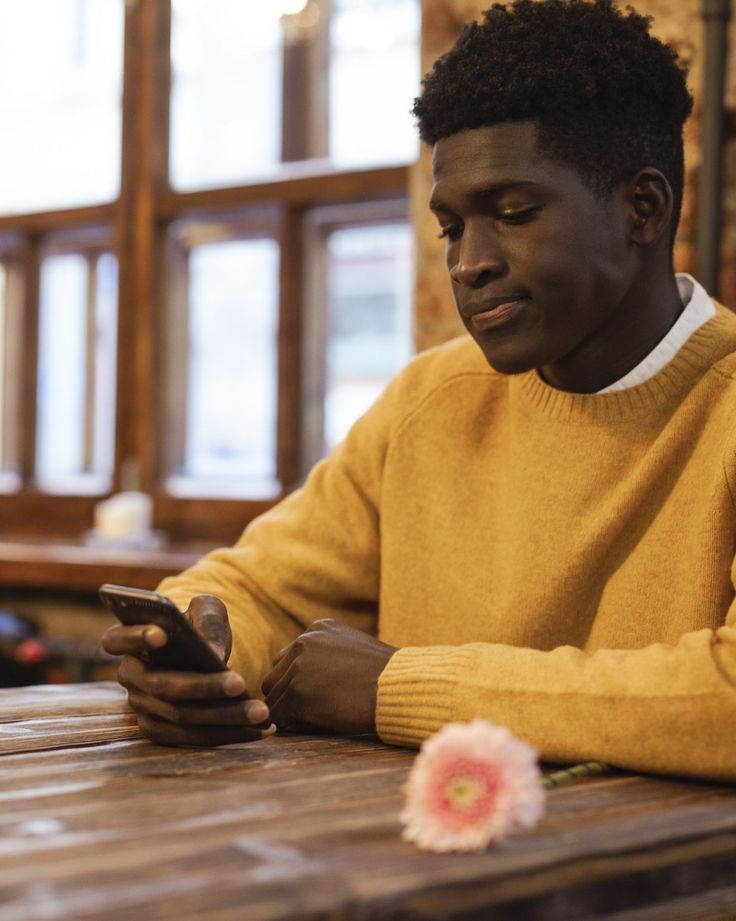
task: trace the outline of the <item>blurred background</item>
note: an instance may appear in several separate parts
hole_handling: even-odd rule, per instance
[[[300,483],[312,465],[330,450],[414,352],[460,333],[444,272],[441,246],[428,211],[429,151],[420,151],[410,110],[422,74],[487,3],[462,0],[0,0],[0,389],[0,673],[13,682],[104,677],[109,666],[95,641],[108,623],[94,596],[104,580],[148,587],[192,562],[209,547],[236,539],[247,522]],[[679,270],[695,270],[704,58],[703,9],[697,0],[677,4],[642,0],[635,8],[655,16],[654,32],[672,43],[690,65],[697,110],[687,129],[688,192],[676,252]],[[736,76],[727,68],[723,121],[719,295],[736,307]],[[133,496],[127,505],[99,505],[119,492]]]

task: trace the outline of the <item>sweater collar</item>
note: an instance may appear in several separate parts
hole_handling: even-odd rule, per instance
[[[619,391],[589,394],[569,393],[550,386],[534,371],[512,377],[510,381],[511,393],[543,415],[562,420],[577,421],[624,421],[630,418],[645,416],[662,408],[690,388],[716,362],[736,349],[736,317],[722,305],[716,304],[716,314],[693,333],[670,362],[655,375],[642,384]]]

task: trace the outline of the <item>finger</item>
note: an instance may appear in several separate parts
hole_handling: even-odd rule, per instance
[[[273,686],[265,699],[273,722],[282,729],[291,729],[295,722],[295,714],[293,710],[293,704],[290,693],[290,689],[296,669],[292,665]]]
[[[282,648],[276,655],[272,660],[272,668],[275,668],[283,658],[288,653],[291,648],[292,644],[290,644],[287,646]]]
[[[109,628],[103,636],[101,642],[105,651],[113,655],[142,655],[150,650],[162,647],[168,640],[167,634],[161,627],[151,624],[142,624],[131,626],[115,625]]]
[[[138,719],[140,728],[146,737],[157,744],[163,745],[207,747],[246,742],[258,741],[272,734],[274,730],[261,731],[245,726],[214,726],[203,728],[195,728],[187,726],[181,726],[149,716],[142,716]]]
[[[128,694],[131,707],[140,715],[147,715],[183,726],[246,726],[252,728],[267,728],[270,724],[268,707],[260,700],[216,701],[187,701],[176,703],[150,697],[134,689]]]
[[[206,639],[215,649],[218,655],[226,662],[230,654],[232,639],[226,607],[220,599],[212,595],[200,595],[191,599],[187,614],[192,624]]]
[[[274,663],[273,669],[265,676],[262,682],[262,692],[267,696],[271,690],[282,678],[286,674],[295,658],[298,654],[299,650],[294,643],[282,650]]]
[[[243,677],[232,671],[209,673],[201,673],[168,671],[157,668],[132,656],[126,656],[121,663],[118,674],[120,683],[129,690],[137,690],[148,696],[171,701],[220,699],[238,697],[246,692]]]

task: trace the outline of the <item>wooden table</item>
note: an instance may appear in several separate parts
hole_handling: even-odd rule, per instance
[[[547,815],[533,832],[476,855],[425,854],[400,839],[401,790],[414,754],[364,739],[293,736],[213,750],[159,748],[140,738],[120,689],[112,683],[48,686],[0,691],[0,921],[50,921],[188,919],[263,921],[270,919],[434,919],[663,921],[736,918],[736,788],[623,774],[582,781],[550,792]]]

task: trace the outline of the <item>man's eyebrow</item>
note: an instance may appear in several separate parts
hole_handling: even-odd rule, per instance
[[[494,197],[510,189],[534,185],[535,183],[530,180],[522,180],[508,180],[493,184],[489,186],[485,186],[471,192],[470,197],[476,201],[482,202]]]
[[[537,185],[533,180],[509,179],[486,185],[470,191],[469,196],[472,201],[479,203],[484,203],[509,189]],[[435,212],[442,211],[451,211],[452,209],[438,198],[432,197],[429,202],[429,209]]]

